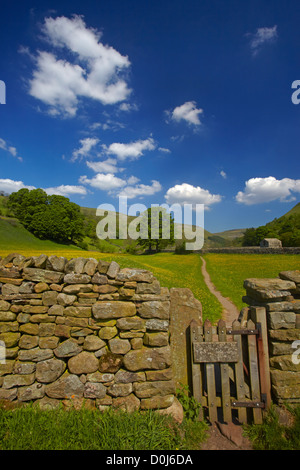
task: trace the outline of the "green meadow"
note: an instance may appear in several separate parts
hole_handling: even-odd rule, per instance
[[[243,281],[248,278],[268,278],[277,277],[281,271],[300,269],[300,255],[282,254],[222,254],[208,253],[203,256],[206,261],[206,266],[212,281],[220,292],[226,297],[230,298],[239,309],[246,305],[242,301],[242,296],[246,294],[243,285]]]

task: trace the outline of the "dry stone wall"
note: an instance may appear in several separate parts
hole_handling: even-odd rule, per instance
[[[116,262],[99,261],[95,259],[77,258],[69,260],[62,257],[43,255],[29,258],[13,253],[0,261],[0,344],[5,352],[5,359],[0,357],[0,400],[19,402],[36,401],[43,407],[54,407],[74,400],[103,409],[108,406],[119,407],[130,411],[137,409],[168,409],[174,404],[175,386],[172,368],[172,355],[169,330],[170,312],[170,291],[161,286],[151,272],[139,269],[121,268]]]
[[[268,333],[272,394],[273,400],[279,404],[289,403],[292,404],[300,404],[300,270],[293,271],[284,271],[279,273],[279,278],[269,279],[248,279],[244,281],[244,286],[246,290],[246,295],[242,300],[251,306],[256,306],[265,307]]]

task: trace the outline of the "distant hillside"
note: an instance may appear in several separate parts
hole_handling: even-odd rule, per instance
[[[40,240],[22,226],[18,219],[13,216],[7,207],[8,196],[0,195],[0,245],[4,248],[16,249],[21,246],[25,248],[38,248],[43,249],[54,247],[58,245],[49,240]],[[80,210],[84,217],[84,228],[85,236],[82,242],[78,243],[78,247],[83,249],[102,252],[132,252],[136,251],[136,242],[133,240],[116,239],[104,240],[99,240],[96,233],[96,228],[100,219],[96,215],[96,208],[81,207]],[[242,232],[238,229],[214,234],[204,230],[204,248],[219,248],[229,246],[236,245],[236,241]],[[168,248],[173,250],[184,241],[186,241],[184,235],[182,240],[176,240],[176,244]],[[128,216],[128,223],[135,218],[131,216]],[[115,218],[115,213],[110,214]],[[118,212],[116,215],[118,220]]]
[[[221,232],[216,233],[213,235],[217,235],[228,240],[234,240],[243,236],[246,230],[247,229],[230,229],[232,230],[228,230]]]
[[[273,221],[269,222],[263,226],[256,228],[247,229],[243,238],[243,246],[255,246],[259,245],[261,240],[265,238],[277,238],[281,240],[284,247],[296,247],[300,246],[300,203],[297,203],[291,210],[279,218],[275,218]]]
[[[205,241],[204,244],[206,248],[214,248],[226,246],[230,246],[231,245],[230,241],[223,237],[219,234],[213,234],[204,229],[204,237]],[[94,208],[81,207],[81,212],[85,217],[87,225],[91,228],[91,230],[88,235],[93,238],[96,233],[96,226],[99,221],[99,217],[96,216],[96,209]],[[120,240],[110,240],[110,242],[121,247],[125,248],[133,244],[130,240]],[[171,249],[175,249],[176,245],[179,245],[182,241],[186,241],[183,231],[183,236],[182,240],[177,240],[174,246],[168,247]],[[128,216],[128,224],[136,217]],[[112,217],[116,216],[118,221],[118,213],[111,212]],[[191,228],[195,231],[195,225]]]

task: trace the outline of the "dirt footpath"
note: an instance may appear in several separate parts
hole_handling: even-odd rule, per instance
[[[237,307],[227,298],[223,297],[221,293],[217,290],[212,282],[208,273],[206,269],[206,262],[203,257],[200,257],[202,261],[202,265],[201,269],[206,284],[210,291],[218,300],[222,304],[223,308],[222,318],[226,322],[226,326],[231,327],[233,321],[237,320],[239,315],[239,311]]]

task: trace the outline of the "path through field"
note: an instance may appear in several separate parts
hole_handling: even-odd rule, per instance
[[[239,315],[239,311],[237,307],[227,298],[223,297],[221,293],[217,290],[212,282],[208,273],[206,269],[206,262],[202,256],[201,258],[202,262],[202,266],[201,268],[204,279],[207,286],[210,291],[218,300],[222,305],[223,309],[222,316],[223,320],[225,321],[227,326],[232,326],[232,322],[237,319]]]
[[[209,436],[207,440],[201,448],[203,450],[252,450],[252,444],[247,438],[243,437],[241,426],[234,425],[233,423],[227,424],[213,423],[210,427],[209,432]],[[226,323],[226,327],[231,327],[234,320],[238,319],[239,313],[238,308],[227,298],[223,297],[219,291],[214,286],[206,269],[206,262],[201,256],[202,264],[201,270],[206,284],[211,293],[216,297],[223,307],[222,317]]]

